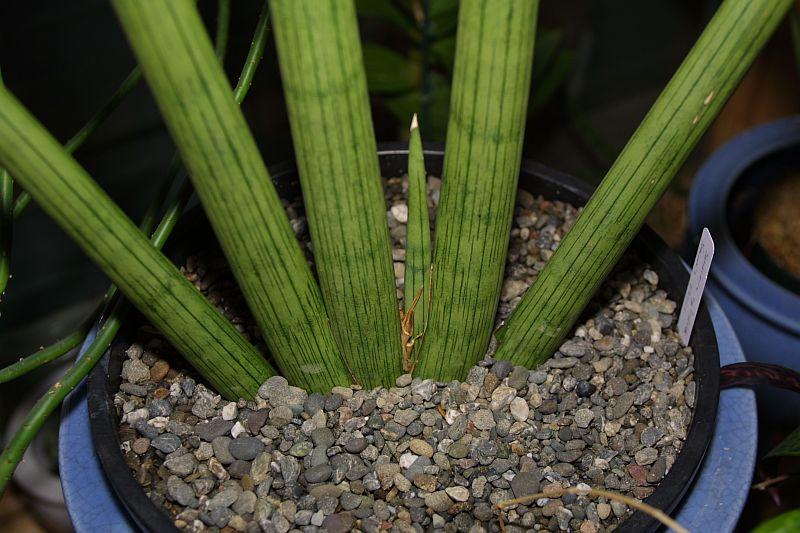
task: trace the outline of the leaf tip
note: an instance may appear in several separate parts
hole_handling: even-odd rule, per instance
[[[416,113],[415,113],[412,118],[410,129],[410,131],[412,131],[416,129],[418,129],[418,118]]]

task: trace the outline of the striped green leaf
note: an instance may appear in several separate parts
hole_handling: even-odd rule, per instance
[[[217,390],[228,398],[253,397],[260,384],[273,373],[268,364],[244,338],[146,238],[76,162],[8,90],[0,89],[0,164],[6,167],[33,198],[114,282],[126,296],[212,384]]]
[[[428,207],[427,180],[420,130],[416,115],[414,115],[410,130],[408,165],[408,210],[404,286],[404,313],[403,324],[404,354],[404,371],[412,371],[414,366],[414,355],[420,348],[427,318],[430,294],[431,237]]]
[[[270,4],[283,83],[318,274],[327,310],[335,335],[349,368],[366,388],[392,383],[401,369],[401,334],[386,215],[355,10],[353,0],[318,0],[314,1],[274,0]]]
[[[537,0],[463,0],[460,5],[454,73],[440,203],[436,224],[431,308],[418,368],[422,376],[445,380],[459,378],[487,349],[500,293],[519,171],[533,56],[538,5]]]
[[[500,344],[496,357],[510,359],[520,365],[533,366],[549,358],[572,327],[595,292],[635,236],[648,214],[703,134],[716,116],[792,3],[788,0],[757,2],[749,0],[725,0],[711,21],[632,137],[545,268],[497,336]]]
[[[283,374],[294,383],[312,390],[324,390],[350,383],[328,322],[319,289],[286,217],[275,189],[243,116],[230,92],[230,88],[192,0],[114,0],[113,5],[189,172],[191,179],[265,340]]]

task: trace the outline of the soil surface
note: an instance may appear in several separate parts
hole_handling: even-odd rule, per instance
[[[628,257],[606,283],[577,328],[552,359],[533,371],[487,357],[472,368],[463,382],[439,383],[402,374],[391,389],[334,388],[329,394],[309,393],[276,376],[265,382],[255,401],[226,402],[206,387],[152,328],[144,325],[128,351],[115,404],[121,419],[120,438],[127,462],[146,493],[184,530],[291,531],[499,531],[501,517],[508,532],[541,529],[592,532],[612,530],[631,513],[624,504],[586,496],[589,486],[620,492],[642,500],[651,494],[672,465],[683,444],[692,415],[696,390],[691,349],[682,347],[675,332],[676,306],[658,286],[658,274]],[[573,222],[579,210],[561,202],[551,202],[520,191],[497,320],[509,315]],[[182,271],[249,339],[258,344],[260,337],[223,260],[213,254],[190,258]],[[393,241],[398,300],[403,298],[403,266],[406,217],[404,179],[387,179],[387,215]],[[303,239],[307,228],[297,203],[286,207],[298,235]],[[498,511],[496,503],[541,492],[546,496]],[[429,178],[432,221],[438,201],[438,179]],[[563,492],[566,487],[579,487],[581,496]]]
[[[776,265],[800,281],[800,174],[790,174],[766,189],[757,206],[754,216],[753,237],[769,255]]]

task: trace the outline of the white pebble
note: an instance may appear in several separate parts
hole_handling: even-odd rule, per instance
[[[520,397],[515,397],[511,402],[510,407],[510,411],[512,415],[516,420],[520,422],[524,422],[528,417],[530,410],[528,404],[524,399]]]
[[[231,429],[231,434],[233,438],[236,438],[243,433],[247,433],[245,427],[240,423],[242,422],[237,421]]]
[[[410,453],[402,454],[399,460],[399,464],[403,469],[407,469],[417,460],[418,456],[414,454]]]
[[[223,405],[222,412],[222,416],[223,420],[230,421],[236,419],[238,415],[238,408],[236,402],[230,402],[224,406]]]
[[[391,214],[398,222],[402,224],[406,224],[408,220],[408,208],[406,204],[399,204],[393,205],[390,209]]]
[[[464,487],[460,486],[454,486],[452,487],[446,487],[445,491],[452,499],[459,502],[463,502],[468,500],[470,494],[468,489]]]
[[[130,424],[140,421],[147,420],[149,413],[147,408],[142,408],[129,412],[125,417],[125,421]]]
[[[588,484],[584,483],[578,483],[576,487],[575,486],[576,492],[577,496],[586,496],[591,492],[591,488]]]

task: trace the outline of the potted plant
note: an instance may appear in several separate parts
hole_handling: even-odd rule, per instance
[[[167,341],[129,339],[120,376],[128,383],[117,395],[124,451],[133,463],[154,462],[165,478],[140,470],[153,500],[172,509],[172,522],[180,527],[289,528],[292,522],[336,531],[376,527],[390,518],[397,527],[443,527],[448,519],[469,528],[477,520],[526,527],[536,522],[591,531],[626,518],[633,507],[681,529],[642,498],[672,509],[690,482],[710,435],[709,424],[691,463],[679,468],[690,456],[689,419],[715,410],[715,370],[704,369],[692,350],[716,353],[711,329],[699,328],[690,348],[680,347],[673,327],[676,293],[659,290],[659,280],[679,273],[633,265],[610,279],[591,315],[567,342],[562,342],[633,239],[647,214],[791,3],[784,0],[765,5],[726,0],[580,215],[563,202],[522,194],[514,217],[538,3],[534,0],[469,0],[460,5],[450,115],[436,210],[430,210],[419,128],[412,126],[408,170],[407,201],[392,203],[393,233],[388,229],[380,163],[372,129],[353,2],[274,0],[270,3],[313,255],[312,269],[238,107],[259,54],[267,12],[234,98],[192,1],[116,0],[112,3],[138,60],[269,355],[265,358],[192,283],[205,275],[186,262],[189,280],[159,251],[185,203],[187,185],[149,241],[7,90],[0,91],[0,163],[116,283],[109,292],[110,312],[91,347],[37,405],[0,460],[0,483],[3,488],[38,426],[100,359],[119,329],[129,301]],[[503,283],[510,235],[512,249],[535,251],[539,258],[526,257]],[[51,347],[7,371],[6,378],[53,358],[59,350]],[[670,466],[682,476],[665,491],[654,489]],[[13,216],[9,177],[4,177],[5,225]],[[173,350],[195,369],[176,370],[166,359]],[[554,191],[576,205],[586,198],[563,187]],[[403,287],[403,311],[398,313],[397,287]],[[435,241],[430,238],[429,216],[435,215]],[[495,332],[497,312],[506,320]]]
[[[798,292],[796,266],[793,262],[791,240],[797,184],[796,169],[796,149],[800,134],[800,123],[796,117],[790,117],[751,129],[734,138],[713,154],[698,172],[689,200],[690,240],[696,239],[703,227],[708,227],[714,237],[717,249],[710,285],[737,330],[749,360],[800,369],[797,355],[800,351],[800,296]],[[759,390],[759,396],[770,407],[762,409],[763,414],[775,422],[800,423],[790,393],[773,390]],[[782,244],[777,244],[776,233],[791,236]]]

